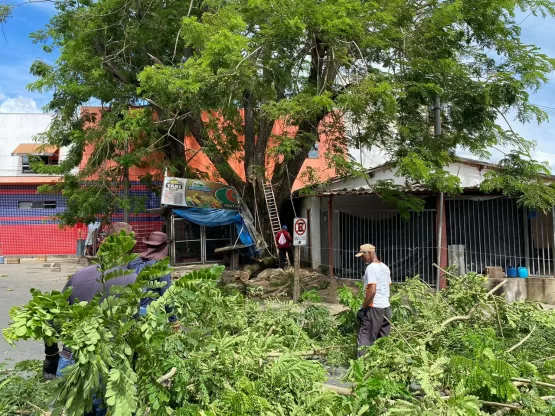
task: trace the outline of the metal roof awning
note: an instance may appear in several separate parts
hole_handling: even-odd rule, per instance
[[[28,155],[43,156],[53,156],[59,152],[59,147],[51,146],[46,146],[42,144],[38,143],[24,143],[18,145],[12,152],[12,156],[24,156]]]
[[[359,187],[357,188],[340,188],[329,190],[325,189],[315,190],[311,193],[306,195],[299,195],[297,190],[294,196],[296,198],[308,196],[324,197],[335,196],[352,196],[356,195],[361,196],[365,196],[376,195],[374,191],[366,187]],[[417,194],[426,194],[431,192],[424,187],[418,186],[413,186],[411,192]]]

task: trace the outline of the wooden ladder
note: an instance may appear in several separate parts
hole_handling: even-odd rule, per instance
[[[276,252],[279,252],[275,243],[275,238],[277,234],[281,229],[281,224],[280,220],[277,205],[276,207],[275,197],[272,184],[268,182],[264,184],[264,192],[267,209],[271,224],[273,239],[274,246],[276,247]]]

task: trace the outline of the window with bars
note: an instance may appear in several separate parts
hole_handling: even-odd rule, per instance
[[[19,201],[18,204],[18,209],[22,210],[31,209],[54,209],[58,206],[56,201]]]
[[[22,155],[22,173],[25,174],[31,174],[36,173],[32,170],[31,166],[31,163],[30,159],[28,155],[24,155],[23,157]],[[58,165],[58,161],[57,157],[47,156],[33,156],[40,158],[45,165]]]

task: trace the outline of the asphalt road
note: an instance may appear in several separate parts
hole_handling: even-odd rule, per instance
[[[68,277],[84,265],[84,261],[79,265],[76,260],[67,260],[56,262],[60,267],[51,267],[54,263],[40,263],[35,260],[22,259],[22,263],[12,265],[0,264],[0,325],[2,329],[10,324],[9,311],[12,307],[26,303],[31,298],[30,289],[35,288],[45,291],[60,290],[62,289]],[[14,348],[5,342],[4,338],[0,335],[0,362],[16,362],[28,359],[44,359],[44,348],[42,343],[30,340],[18,342]]]

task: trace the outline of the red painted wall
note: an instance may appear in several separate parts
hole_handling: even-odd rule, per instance
[[[325,134],[320,134],[319,157],[312,159],[306,159],[299,175],[292,185],[293,192],[307,185],[306,180],[303,180],[303,174],[309,167],[315,170],[315,172],[320,180],[325,180],[336,176],[336,170],[328,168],[328,162],[325,157],[326,152],[330,149],[330,141],[334,139]],[[211,180],[223,182],[214,166],[204,152],[200,151],[194,157],[189,164],[191,168],[196,169],[207,174]],[[201,147],[192,136],[187,136],[185,140],[185,153],[184,157],[190,158]],[[241,160],[241,154],[237,154],[236,157],[230,158],[228,162],[238,175],[244,180],[245,178],[244,164]],[[276,121],[272,133],[274,135],[283,135],[284,130],[289,135],[293,137],[296,133],[296,128],[284,125]],[[101,107],[82,107],[81,112],[84,113],[94,114],[97,119],[101,118]],[[136,168],[130,170],[130,180],[137,180],[140,176],[149,172],[149,169],[140,169]],[[269,177],[273,171],[275,164],[275,159],[268,155],[266,164]],[[88,159],[92,153],[92,146],[88,146],[85,152],[85,156],[81,162],[80,169],[86,165]],[[237,140],[241,143],[244,142],[244,136],[239,136]],[[332,119],[325,119],[323,123],[330,123]],[[270,139],[269,147],[270,149],[273,143]],[[150,171],[153,173],[161,173]]]

